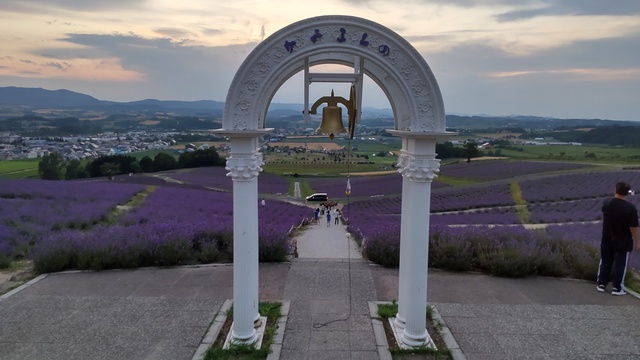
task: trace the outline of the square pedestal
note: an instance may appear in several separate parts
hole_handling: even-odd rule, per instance
[[[260,349],[261,347],[266,327],[267,317],[261,315],[259,323],[255,327],[257,339],[254,345],[256,349]],[[230,331],[228,333],[223,346],[224,349],[228,349],[231,344],[231,337],[233,330],[234,323],[232,323]]]

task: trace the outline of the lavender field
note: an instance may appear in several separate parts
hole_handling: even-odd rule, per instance
[[[167,176],[171,178],[179,181],[185,184],[194,185],[206,188],[229,192],[233,190],[233,182],[231,178],[227,176],[228,171],[223,167],[202,167],[174,173],[168,173]],[[291,178],[262,172],[258,177],[258,190],[260,194],[287,194]]]
[[[560,223],[594,221],[601,221],[601,207],[604,200],[612,196],[614,192],[614,184],[619,181],[625,181],[632,185],[636,184],[640,186],[640,171],[623,171],[595,172],[587,172],[579,174],[569,174],[532,180],[521,181],[520,186],[530,214],[530,223]],[[640,207],[640,196],[631,196],[627,199],[636,206]]]
[[[433,189],[431,202],[429,266],[446,268],[452,270],[479,270],[502,276],[535,275],[567,276],[593,280],[596,274],[601,230],[601,207],[604,200],[612,196],[615,182],[624,181],[640,185],[640,171],[611,171],[556,175],[520,181],[522,192],[526,201],[527,224],[547,224],[546,228],[539,230],[528,230],[524,227],[522,215],[518,213],[513,194],[508,184],[500,182],[481,186],[441,189]],[[401,196],[351,202],[345,207],[344,213],[349,219],[349,230],[361,240],[364,253],[371,260],[387,266],[397,266],[399,253]],[[631,256],[630,268],[640,270],[640,257]],[[640,208],[640,196],[632,196],[628,200]]]
[[[402,193],[402,177],[398,172],[386,175],[364,176],[350,176],[351,192],[351,197],[355,198],[370,197],[374,198],[377,197],[398,195]],[[309,179],[308,181],[311,188],[318,192],[326,192],[330,198],[346,198],[345,192],[347,180],[347,176],[336,178],[323,178]],[[433,188],[442,188],[449,186],[445,184],[436,182],[432,184]]]
[[[87,229],[107,219],[108,215],[115,210],[117,206],[126,203],[136,194],[144,190],[144,186],[132,184],[108,184],[100,182],[60,182],[33,180],[0,180],[0,257],[10,258],[27,256],[29,247],[47,234],[65,229]]]
[[[168,186],[142,186],[138,184],[124,184],[116,181],[78,182],[18,181],[2,181],[0,231],[0,254],[4,259],[26,257],[33,259],[37,270],[41,272],[58,271],[71,268],[86,269],[101,269],[119,267],[157,266],[204,262],[230,261],[232,254],[232,194],[206,190]],[[310,215],[309,208],[271,199],[266,206],[258,207],[260,261],[282,261],[291,249],[291,228],[302,224]],[[132,205],[128,202],[137,194],[145,194],[142,203]]]
[[[623,181],[629,183],[633,186],[640,186],[640,171],[626,170],[620,171],[610,171],[586,172],[547,177],[539,179],[521,181],[520,184],[524,198],[529,202],[544,202],[581,199],[588,199],[596,197],[612,196],[614,192],[614,186],[616,182]]]
[[[589,168],[593,165],[570,163],[531,161],[513,161],[506,159],[498,160],[480,160],[472,161],[468,163],[464,162],[449,165],[441,166],[440,174],[444,176],[484,181],[502,180],[526,175],[559,172]]]
[[[96,269],[231,261],[233,252],[232,231],[232,198],[233,183],[222,167],[211,167],[182,172],[166,172],[154,177],[140,175],[117,177],[114,181],[64,182],[29,180],[0,180],[0,266],[12,259],[29,257],[34,260],[38,271],[47,272],[73,268]],[[640,171],[593,171],[577,165],[578,173],[560,173],[574,169],[566,163],[553,166],[548,163],[485,161],[442,166],[449,176],[473,178],[487,183],[452,188],[434,181],[432,188],[430,227],[430,265],[454,270],[478,270],[502,276],[550,275],[593,279],[597,267],[601,203],[612,195],[614,182],[623,181],[640,186]],[[298,179],[262,173],[258,178],[259,194],[268,196],[266,206],[258,206],[260,261],[282,261],[291,249],[291,229],[312,216],[311,208],[278,200],[278,194],[286,194],[293,180],[308,181],[315,190],[329,193],[330,197],[340,198],[350,231],[362,242],[363,251],[370,260],[389,266],[398,265],[402,179],[399,174],[379,176],[351,177],[352,194],[348,203],[345,198],[346,178]],[[527,230],[523,224],[547,224],[544,230]],[[631,267],[640,268],[640,257],[631,256]],[[629,200],[640,207],[640,195]],[[514,182],[521,193],[515,195]]]
[[[477,186],[461,188],[441,188],[438,192],[437,187],[433,187],[430,205],[432,213],[463,211],[469,211],[475,209],[483,209],[510,206],[516,205],[510,193],[508,184],[497,184],[493,185]],[[401,196],[388,196],[378,197],[361,201],[354,201],[346,205],[346,210],[354,213],[379,214],[400,214],[401,210]],[[501,213],[500,209],[495,212]],[[495,220],[501,223],[501,220]]]

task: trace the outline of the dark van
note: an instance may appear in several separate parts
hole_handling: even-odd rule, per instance
[[[306,197],[306,200],[309,201],[328,201],[328,195],[325,193],[315,193],[311,195]]]

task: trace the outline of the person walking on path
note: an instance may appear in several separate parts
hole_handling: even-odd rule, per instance
[[[328,227],[330,227],[331,223],[331,213],[332,212],[328,211],[326,212],[327,226]]]
[[[635,241],[636,248],[640,249],[640,241],[638,237],[638,213],[634,205],[625,199],[632,193],[629,183],[620,182],[615,185],[615,192],[614,197],[606,200],[602,206],[603,218],[601,245],[601,258],[597,278],[597,290],[605,293],[607,284],[611,280],[613,286],[612,295],[625,295],[624,280],[629,254],[633,249]]]
[[[339,211],[340,210],[336,209],[335,208],[333,216],[334,218],[334,223],[335,225],[339,225]]]

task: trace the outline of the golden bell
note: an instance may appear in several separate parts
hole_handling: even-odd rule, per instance
[[[334,134],[339,133],[347,133],[347,130],[344,126],[342,120],[342,109],[338,106],[334,106],[328,105],[323,108],[322,119],[320,126],[316,129],[316,133]]]
[[[335,97],[332,89],[331,95],[322,97],[314,103],[309,113],[312,114],[316,114],[317,108],[324,103],[328,104],[323,109],[323,114],[320,126],[316,129],[316,133],[322,133],[329,134],[330,139],[333,140],[335,133],[347,133],[348,131],[344,126],[342,122],[342,110],[338,105],[339,102],[346,106],[349,114],[352,114],[353,103],[341,97]]]

